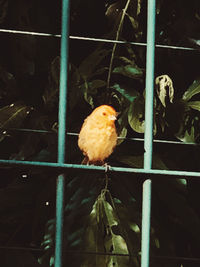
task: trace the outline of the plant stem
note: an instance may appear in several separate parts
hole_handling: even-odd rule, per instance
[[[130,3],[130,0],[127,0],[127,2],[124,9],[123,8],[121,17],[117,31],[115,40],[118,41],[120,36],[120,34],[124,20],[125,14],[126,16],[126,12]],[[110,63],[109,68],[107,80],[107,88],[111,87],[110,86],[110,82],[112,69],[113,65],[114,57],[116,51],[117,43],[114,43],[112,51]]]

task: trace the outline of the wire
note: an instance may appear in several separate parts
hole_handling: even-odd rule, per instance
[[[26,132],[46,134],[58,134],[55,131],[35,129],[29,129],[11,128],[0,128],[1,129],[4,131],[15,131]],[[156,143],[170,144],[183,145],[199,146],[200,144],[198,143],[182,142],[178,141],[166,140],[154,139],[153,142]],[[145,140],[142,138],[136,138],[118,137],[119,140],[127,140],[139,142],[143,142]],[[67,132],[67,135],[70,136],[77,136],[80,134],[72,132]]]
[[[59,34],[44,33],[36,32],[26,31],[16,30],[0,29],[0,32],[5,33],[15,34],[30,35],[37,36],[48,37],[52,37],[61,38],[61,35]]]
[[[86,41],[105,42],[110,43],[127,44],[131,44],[139,46],[145,46],[148,44],[144,43],[133,42],[121,41],[113,40],[97,38],[86,37],[76,36],[69,36],[70,39],[82,40]],[[36,32],[24,31],[16,30],[0,29],[0,32],[4,33],[17,34],[29,35],[46,37],[50,37],[61,38],[61,34],[44,33]],[[196,51],[198,49],[186,47],[174,46],[163,45],[157,44],[156,47],[159,48],[173,49],[182,50]],[[4,130],[19,131],[25,132],[40,133],[56,133],[53,131],[42,130],[24,129],[20,129],[12,128],[10,129],[6,129]],[[175,141],[159,140],[155,140],[152,142],[157,143],[180,144],[189,145],[198,145],[200,144],[190,143],[186,143]],[[117,139],[123,139],[135,141],[144,141],[144,139],[138,138],[126,138],[120,137]],[[75,133],[66,133],[69,135],[73,136],[77,136],[79,134]]]
[[[114,256],[133,257],[140,257],[140,254],[128,254],[114,253],[96,252],[72,250],[66,250],[65,252],[68,254],[80,254],[97,255],[101,256],[103,255]],[[150,258],[155,259],[162,259],[174,261],[187,261],[191,262],[193,261],[200,262],[200,258],[190,257],[182,257],[164,256],[160,256],[152,255],[154,256],[150,256]],[[45,250],[41,248],[28,247],[24,247],[0,246],[0,249],[11,250],[17,250],[32,251],[45,252]]]
[[[44,251],[44,249],[31,247],[19,247],[5,246],[0,246],[0,251],[1,249],[12,250],[18,250],[33,251],[42,251],[40,252]]]
[[[139,46],[145,46],[146,48],[147,44],[146,43],[138,42],[130,42],[126,41],[114,40],[98,38],[87,37],[79,36],[74,36],[70,35],[69,37],[70,39],[86,41],[102,42],[107,43],[127,44],[129,44]],[[61,38],[61,35],[59,34],[45,33],[36,32],[24,31],[16,30],[0,29],[0,32],[4,33],[17,34],[28,35],[44,37],[48,37]],[[177,50],[194,51],[198,51],[198,49],[190,47],[174,46],[158,44],[156,44],[157,49],[158,48],[173,49]]]

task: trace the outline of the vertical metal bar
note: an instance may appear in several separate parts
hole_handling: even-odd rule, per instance
[[[149,267],[149,261],[150,241],[150,226],[151,206],[151,181],[152,180],[148,179],[143,183],[143,193],[142,212],[142,238],[141,245],[142,243],[141,253],[142,251],[141,258],[141,267]]]
[[[60,74],[60,79],[59,102],[59,106],[58,123],[59,127],[58,134],[58,163],[65,163],[65,146],[66,124],[66,120],[67,98],[67,85],[68,75],[67,77],[68,71],[68,47],[69,25],[69,0],[62,0],[62,19],[61,24],[62,22],[61,35],[61,48],[60,55],[61,53]],[[63,222],[64,196],[64,177],[63,173],[57,177],[56,201],[56,225],[55,248],[55,267],[62,267],[62,244]]]
[[[69,14],[69,0],[62,0],[62,22],[61,43],[61,48],[60,55],[61,53],[60,74],[60,81],[59,102],[59,116],[58,120],[59,124],[58,139],[58,161],[59,163],[63,163],[65,159],[65,145],[66,123],[66,118],[67,96],[67,84],[68,57],[68,41],[69,31],[68,27],[69,27],[68,23],[69,19],[68,20]]]
[[[155,47],[155,20],[156,4],[156,0],[148,0],[147,17],[147,44],[146,67],[146,83],[145,106],[145,134],[144,147],[145,151],[144,158],[144,169],[150,170],[152,166],[152,156],[153,134],[153,107],[154,85],[154,69]],[[150,240],[150,228],[151,206],[151,180],[147,179],[143,184],[143,192],[142,215],[142,248],[141,263],[141,267],[149,267],[149,262]]]
[[[64,175],[60,174],[57,179],[56,198],[56,227],[55,246],[55,267],[61,267],[62,265],[62,244],[63,238],[62,240],[63,224],[63,219],[64,201]]]

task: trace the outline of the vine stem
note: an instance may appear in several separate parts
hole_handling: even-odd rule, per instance
[[[122,27],[124,20],[125,15],[131,0],[127,0],[127,2],[123,10],[122,11],[121,19],[120,20],[116,35],[115,41],[119,41],[119,38]],[[110,86],[110,83],[111,75],[113,64],[115,52],[116,51],[117,43],[114,43],[113,47],[110,61],[108,74],[107,81],[107,88],[111,87]]]

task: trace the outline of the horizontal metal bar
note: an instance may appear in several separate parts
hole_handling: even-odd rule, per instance
[[[85,170],[98,171],[105,172],[107,168],[103,166],[86,165],[74,164],[60,163],[48,162],[28,161],[5,160],[0,160],[0,165],[8,166],[12,165],[13,166],[24,166],[44,168],[44,167],[49,168],[60,169],[78,169]],[[187,177],[199,177],[200,179],[200,172],[185,171],[167,170],[152,169],[148,170],[143,169],[139,168],[132,168],[118,167],[114,167],[110,166],[109,169],[110,172],[118,172],[131,173],[148,174],[154,176],[158,175],[171,176],[179,176],[176,178]]]
[[[99,38],[86,37],[82,36],[74,36],[70,35],[69,37],[70,39],[86,41],[102,42],[107,43],[127,44],[129,44],[138,46],[142,46],[146,47],[147,45],[146,43],[136,42],[132,42],[124,41]],[[36,32],[25,31],[15,30],[0,29],[0,32],[4,33],[15,34],[31,35],[33,36],[48,37],[61,38],[61,35],[59,34],[44,33]],[[157,49],[158,48],[171,49],[179,50],[194,51],[198,51],[198,49],[190,47],[174,46],[164,45],[160,44],[156,44]]]

